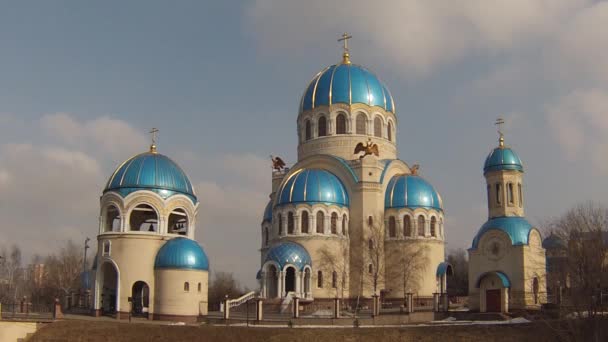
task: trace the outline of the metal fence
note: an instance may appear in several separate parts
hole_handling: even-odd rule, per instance
[[[9,319],[32,320],[47,320],[53,318],[53,305],[45,303],[16,302],[10,302],[8,303],[1,303],[1,316],[3,320]]]

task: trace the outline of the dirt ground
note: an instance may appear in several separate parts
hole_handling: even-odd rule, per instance
[[[448,326],[430,327],[376,328],[258,328],[214,326],[171,326],[150,324],[67,320],[49,324],[40,329],[29,341],[52,342],[75,341],[79,342],[116,341],[143,341],[147,342],[166,341],[236,341],[240,342],[273,341],[310,341],[314,342],[329,341],[335,342],[344,341],[530,341],[539,342],[557,340],[546,324],[537,323],[508,325]]]

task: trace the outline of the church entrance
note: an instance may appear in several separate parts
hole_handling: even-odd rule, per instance
[[[99,285],[101,287],[100,296],[100,307],[102,310],[103,314],[112,314],[116,313],[118,306],[118,273],[113,264],[109,262],[106,262],[101,265],[101,277]]]
[[[486,291],[486,312],[501,312],[500,289],[489,289],[487,290]]]
[[[268,268],[266,276],[266,284],[267,298],[274,298],[278,297],[279,293],[278,286],[278,275],[277,268],[273,265],[269,265]]]
[[[293,267],[289,267],[286,269],[285,282],[285,293],[294,292],[295,292],[295,270]]]
[[[149,287],[144,281],[138,281],[133,284],[132,290],[132,309],[133,315],[147,317],[149,305]]]

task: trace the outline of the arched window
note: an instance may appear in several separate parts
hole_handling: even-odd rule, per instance
[[[268,227],[265,227],[264,232],[264,245],[267,246],[269,241],[269,234]]]
[[[317,278],[317,287],[319,288],[323,288],[323,275],[322,271],[318,271]]]
[[[150,205],[144,204],[140,204],[131,211],[129,223],[130,223],[130,231],[158,232],[158,217],[155,209],[153,209]]]
[[[110,256],[111,250],[111,241],[107,240],[103,242],[103,246],[102,253],[103,256]]]
[[[523,205],[523,198],[522,187],[521,183],[518,183],[518,191],[519,203],[519,207],[522,207]]]
[[[368,273],[372,274],[373,272],[373,266],[374,265],[370,264],[368,266]]]
[[[372,216],[369,216],[368,219],[368,224],[370,227],[373,226],[373,220]]]
[[[502,187],[500,183],[498,183],[495,185],[496,191],[496,203],[500,205],[502,201],[501,202],[502,194]]]
[[[374,248],[374,244],[372,239],[369,239],[368,242],[368,248],[371,250],[375,249]]]
[[[492,207],[491,206],[491,187],[488,183],[487,188],[487,198],[488,208]]]
[[[346,214],[344,214],[342,220],[342,234],[345,235],[347,234],[347,218]]]
[[[346,134],[346,118],[344,114],[338,114],[336,117],[336,134]]]
[[[278,219],[278,226],[279,224],[278,231],[279,235],[283,235],[283,223],[282,216],[280,213],[278,216],[279,221]]]
[[[532,286],[533,290],[534,302],[536,304],[538,304],[539,284],[538,278],[536,276],[534,279],[533,277],[533,282]]]
[[[331,234],[337,234],[337,224],[338,216],[335,212],[331,214]]]
[[[436,237],[436,219],[433,215],[433,217],[431,217],[430,226],[430,232],[431,236]]]
[[[309,215],[307,211],[303,211],[301,214],[301,232],[304,233],[308,234],[309,232]]]
[[[293,212],[288,212],[288,226],[287,230],[288,234],[294,234],[294,217]]]
[[[184,291],[189,292],[189,282],[185,282],[184,285]]]
[[[168,232],[172,234],[187,235],[189,226],[188,217],[184,209],[178,208],[172,211],[169,216],[168,221]]]
[[[396,237],[396,221],[394,216],[390,216],[389,219],[388,223],[389,237],[392,238]]]
[[[356,118],[356,134],[361,134],[363,135],[367,134],[366,129],[366,118],[365,114],[359,113]]]
[[[326,136],[327,134],[327,125],[326,118],[323,116],[321,116],[318,120],[318,128],[317,126],[318,131],[318,135],[319,137]]]
[[[316,215],[316,232],[321,234],[324,233],[324,213],[320,211],[318,211]]]
[[[406,237],[411,237],[412,234],[411,229],[411,220],[409,215],[404,215],[403,219],[404,235]]]
[[[332,274],[332,288],[337,288],[337,282],[338,276],[336,271],[335,270]]]
[[[513,185],[512,183],[508,183],[507,186],[507,200],[509,204],[514,204],[513,189]]]
[[[392,141],[393,126],[391,121],[388,122],[387,132],[387,136],[389,141]]]
[[[382,121],[379,117],[375,117],[374,120],[374,136],[377,137],[382,137]]]
[[[311,121],[307,119],[305,122],[305,140],[310,140],[312,137]]]
[[[120,223],[121,223],[119,210],[113,205],[111,205],[107,207],[106,211],[104,228],[104,232],[116,232],[120,231]]]
[[[198,292],[200,293],[202,290],[202,285],[199,281],[198,286]]]
[[[424,216],[420,215],[418,218],[418,235],[421,236],[425,236],[425,220]]]

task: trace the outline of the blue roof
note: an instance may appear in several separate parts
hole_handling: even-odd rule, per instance
[[[306,265],[311,266],[312,264],[311,257],[304,247],[299,244],[289,241],[285,241],[271,247],[266,256],[265,262],[270,261],[276,262],[281,270],[282,270],[285,265],[290,264],[296,266],[301,271]]]
[[[542,243],[542,247],[546,249],[559,248],[567,248],[566,244],[562,238],[552,233],[548,237],[544,239]]]
[[[477,280],[476,283],[476,288],[479,288],[481,280],[486,276],[492,274],[496,274],[494,275],[498,276],[501,281],[503,287],[508,288],[512,287],[511,286],[510,281],[507,275],[500,271],[493,271],[489,272],[486,272],[480,275]]]
[[[269,221],[268,222],[272,221],[272,210],[273,212],[272,203],[272,199],[271,199],[265,208],[263,218],[263,222]]]
[[[342,206],[349,206],[349,198],[345,188],[341,181],[333,174],[325,170],[319,169],[300,169],[292,174],[282,185],[279,189],[278,196],[277,205],[292,203],[317,203],[334,204]]]
[[[512,245],[527,245],[530,232],[532,227],[528,221],[523,217],[510,216],[506,217],[498,217],[490,219],[485,223],[482,226],[475,237],[472,244],[472,249],[477,249],[479,241],[485,232],[495,229],[503,231],[510,237]]]
[[[431,184],[422,178],[416,175],[406,174],[394,175],[389,182],[385,194],[385,208],[431,208],[439,210],[443,210],[441,197]]]
[[[440,277],[447,274],[448,276],[452,276],[453,274],[453,269],[451,264],[447,262],[441,262],[438,266],[436,272],[436,277]]]
[[[168,241],[161,247],[156,256],[154,269],[182,269],[205,270],[209,270],[209,264],[207,256],[203,249],[196,241],[183,237],[177,237]]]
[[[515,170],[523,172],[523,165],[520,159],[516,153],[510,148],[506,147],[497,147],[488,155],[485,161],[484,166],[484,174],[491,171],[508,170]]]
[[[129,159],[119,166],[109,179],[103,193],[110,191],[115,191],[125,196],[135,191],[142,190],[149,190],[158,193],[161,197],[166,198],[176,194],[182,194],[187,195],[196,203],[197,199],[190,181],[184,171],[174,162],[169,158],[161,154],[153,152],[146,152],[135,156]]]
[[[319,106],[340,103],[350,104],[361,103],[373,106],[378,106],[390,112],[395,112],[395,108],[393,99],[387,87],[372,73],[365,68],[361,66],[353,64],[338,64],[327,67],[317,74],[312,80],[305,91],[301,101],[300,112],[313,109]]]

